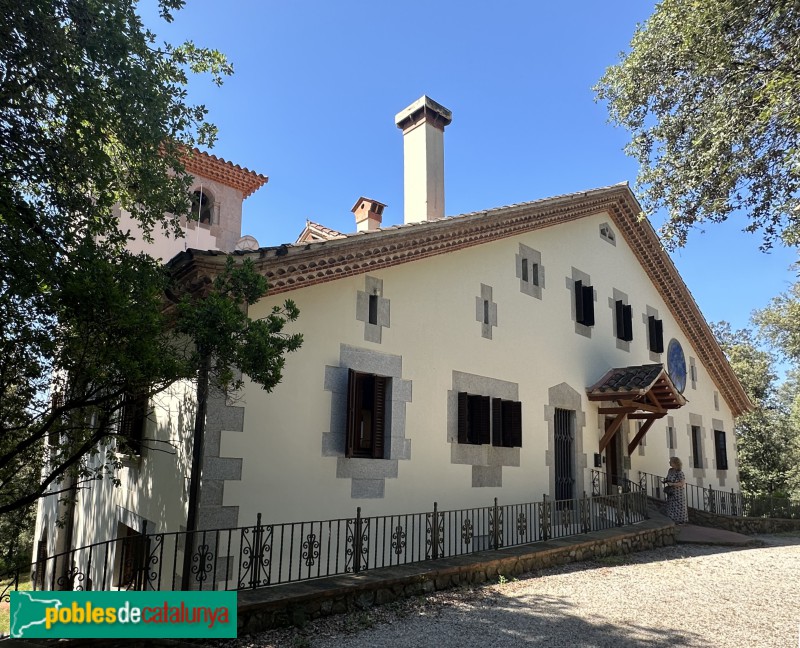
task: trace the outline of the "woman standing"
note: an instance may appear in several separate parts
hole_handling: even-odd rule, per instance
[[[666,513],[676,524],[685,524],[688,520],[686,505],[685,490],[685,476],[682,470],[682,463],[680,459],[676,457],[670,457],[670,468],[664,481],[667,500]]]

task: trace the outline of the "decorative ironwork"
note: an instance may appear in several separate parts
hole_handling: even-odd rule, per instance
[[[573,471],[574,455],[575,424],[574,419],[575,411],[556,408],[554,413],[555,469],[555,500],[568,500],[573,499],[575,478]]]
[[[503,546],[503,535],[502,531],[503,527],[503,513],[502,508],[497,506],[497,498],[494,499],[494,507],[490,510],[489,521],[489,537],[492,543],[492,548],[497,549]]]
[[[592,469],[590,472],[591,479],[592,495],[597,496],[601,495],[600,484],[600,472],[596,470]]]
[[[474,536],[473,522],[467,517],[462,524],[461,532],[462,530],[461,536],[464,543],[468,548]]]
[[[240,570],[239,588],[242,589],[246,586],[253,589],[270,584],[270,575],[273,527],[261,525],[261,513],[258,513],[256,526],[242,529],[241,535]]]
[[[156,534],[149,537],[152,542],[152,548],[144,561],[142,577],[143,575],[142,589],[148,589],[155,590],[159,589],[158,584],[161,571],[159,566],[160,558],[160,553],[163,548],[164,534]],[[148,542],[148,547],[150,546],[150,542]]]
[[[346,552],[346,572],[357,573],[368,568],[369,544],[369,526],[370,518],[361,518],[361,508],[358,506],[356,518],[347,520],[347,533],[346,537],[347,543]]]
[[[435,501],[433,513],[426,513],[426,559],[437,559],[444,555],[444,539],[445,535],[444,528],[444,514],[438,512],[438,505]]]
[[[319,552],[320,544],[314,533],[309,533],[307,536],[305,541],[302,546],[303,551],[302,553],[302,557],[305,561],[305,565],[309,567],[313,566],[319,557]]]
[[[580,508],[579,511],[581,527],[582,532],[587,533],[591,530],[590,505],[589,500],[585,492],[579,504]]]
[[[527,533],[527,517],[524,512],[520,512],[517,517],[516,522],[516,528],[518,537],[524,539]]]
[[[716,501],[714,489],[709,485],[707,496],[707,500],[708,506],[707,510],[712,513],[716,513]]]
[[[392,535],[392,541],[391,546],[397,556],[400,556],[404,552],[406,545],[406,534],[402,526],[397,525]]]
[[[209,544],[199,544],[192,556],[192,562],[195,563],[191,568],[191,572],[194,576],[196,582],[201,583],[206,581],[209,573],[213,570],[214,564],[214,554],[211,550]]]
[[[0,586],[0,603],[10,603],[10,591],[18,591],[19,587],[19,572],[15,571],[11,576],[5,584],[5,585]],[[5,578],[0,578],[0,584],[4,579]]]
[[[87,575],[83,572],[73,563],[72,567],[66,570],[63,575],[58,578],[56,582],[58,589],[63,590],[83,591],[85,587],[81,584],[85,579]],[[76,586],[76,580],[78,584]]]
[[[560,513],[561,517],[561,526],[563,527],[565,534],[570,529],[572,522],[572,509],[568,506],[566,506],[561,509]]]
[[[548,540],[552,535],[551,517],[552,505],[545,497],[542,502],[537,503],[537,508],[539,516],[539,540]]]

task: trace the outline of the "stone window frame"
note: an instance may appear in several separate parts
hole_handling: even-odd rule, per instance
[[[612,295],[608,300],[608,304],[612,314],[611,324],[612,328],[612,334],[614,337],[617,349],[630,353],[632,340],[624,340],[617,337],[619,331],[619,327],[617,319],[617,302],[621,302],[625,307],[629,306],[629,298],[627,294],[613,287]],[[631,311],[630,324],[632,330],[633,324],[633,316]]]
[[[574,494],[577,496],[586,490],[584,473],[589,465],[589,456],[584,450],[584,430],[586,426],[586,413],[584,409],[582,394],[565,382],[553,386],[548,389],[548,401],[544,406],[544,419],[548,428],[548,443],[545,453],[545,464],[549,470],[549,495],[555,497],[556,490],[555,481],[555,409],[570,410],[574,412],[575,435],[574,444],[574,455],[572,459],[575,478]],[[598,441],[603,433],[599,433]]]
[[[322,433],[321,456],[326,457],[336,457],[336,478],[351,479],[351,499],[382,499],[385,495],[385,481],[398,477],[399,461],[406,461],[411,459],[411,440],[406,437],[406,406],[412,399],[412,381],[403,378],[402,356],[384,353],[372,349],[340,344],[339,366],[325,366],[324,390],[331,392],[331,417],[329,430]],[[389,378],[386,401],[387,408],[384,435],[384,458],[346,457],[347,423],[348,369],[363,373],[369,373]]]
[[[464,444],[458,442],[458,393],[464,393],[511,401],[519,401],[519,384],[507,381],[453,370],[451,388],[447,394],[447,441],[451,447],[451,465],[471,465],[471,484],[473,488],[488,487],[501,487],[503,467],[520,467],[521,447],[496,446],[491,444]]]
[[[601,239],[614,246],[616,246],[616,235],[613,229],[607,221],[599,225],[599,234]]]
[[[692,389],[697,389],[698,375],[696,359],[690,356],[688,359],[689,360],[688,373],[688,377],[690,380]]]
[[[519,243],[518,253],[515,256],[515,266],[516,276],[520,281],[519,288],[521,293],[541,300],[545,286],[545,269],[542,263],[542,257],[541,252],[524,244]],[[524,274],[522,268],[523,264],[529,264],[528,281],[523,279]],[[534,277],[533,269],[535,266],[537,270],[535,276],[536,281],[533,281]]]
[[[597,293],[592,284],[590,275],[572,266],[570,276],[566,277],[566,287],[569,291],[571,295],[570,301],[571,309],[571,317],[573,321],[575,333],[588,338],[592,338],[592,326],[582,324],[577,321],[576,296],[575,289],[577,281],[581,281],[584,287],[588,288],[592,287],[593,302],[597,302]]]
[[[651,346],[651,337],[649,327],[649,318],[652,317],[662,322],[662,348],[666,350],[666,345],[664,344],[663,327],[663,321],[659,316],[659,310],[649,305],[646,304],[645,311],[642,315],[642,319],[645,329],[645,334],[647,338],[647,344],[649,359],[654,363],[662,363],[662,356],[665,352],[663,349],[660,353],[653,350]]]
[[[708,459],[705,451],[704,444],[707,433],[706,427],[703,423],[703,419],[701,415],[690,413],[687,428],[690,453],[684,467],[691,470],[693,475],[696,480],[704,478],[706,469],[708,468]],[[699,429],[697,445],[694,441],[693,428]],[[695,447],[699,449],[699,457],[694,457]]]
[[[736,456],[735,437],[729,433],[727,428],[722,420],[712,418],[712,428],[714,431],[714,469],[721,488],[726,486],[726,479],[730,476],[735,478],[736,472],[734,462]],[[717,445],[716,432],[724,433],[726,443],[725,447],[726,453],[727,469],[720,469],[717,464]],[[732,452],[729,452],[729,446]]]
[[[677,450],[677,433],[674,421],[674,417],[668,415],[667,419],[666,432],[666,436],[667,448],[669,451],[673,451]]]
[[[378,344],[382,344],[382,328],[390,328],[390,300],[383,296],[384,287],[382,279],[367,275],[365,279],[365,289],[357,291],[356,306],[356,320],[364,323],[364,340]],[[377,302],[376,322],[370,322],[370,298],[376,298]]]
[[[492,328],[498,326],[497,309],[497,305],[493,300],[492,296],[493,290],[491,286],[481,283],[480,286],[480,295],[476,297],[476,319],[481,325],[481,336],[490,340],[493,338]]]

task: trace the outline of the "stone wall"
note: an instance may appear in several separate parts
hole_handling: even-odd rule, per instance
[[[718,515],[696,509],[689,508],[689,521],[693,524],[712,527],[749,535],[777,533],[791,531],[800,531],[800,519],[786,519],[751,517],[739,517]]]
[[[388,603],[401,598],[421,595],[459,586],[477,584],[495,580],[502,576],[511,577],[552,566],[651,549],[675,543],[676,527],[670,522],[657,514],[651,519],[632,527],[595,532],[584,535],[469,555],[374,570],[361,573],[284,585],[239,593],[238,604],[239,637],[275,627],[294,624],[299,625],[319,617],[359,610]]]

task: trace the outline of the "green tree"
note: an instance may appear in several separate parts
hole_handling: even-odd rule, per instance
[[[785,495],[791,494],[798,486],[798,474],[797,467],[800,460],[800,428],[797,417],[792,415],[796,393],[790,384],[779,385],[776,367],[777,357],[774,352],[761,347],[755,334],[749,329],[734,331],[726,321],[711,326],[733,369],[755,406],[754,410],[739,417],[736,422],[736,434],[741,484],[743,491],[754,494]]]
[[[230,255],[222,271],[214,280],[210,290],[184,295],[178,305],[176,332],[191,341],[190,364],[197,369],[196,402],[188,508],[186,531],[193,532],[197,527],[197,510],[199,498],[200,473],[204,451],[205,424],[209,389],[214,388],[227,392],[239,390],[243,383],[239,371],[244,371],[252,381],[268,392],[280,382],[285,361],[284,354],[298,350],[302,343],[302,334],[285,334],[283,330],[286,323],[297,319],[299,312],[293,301],[287,299],[282,306],[274,306],[266,318],[254,320],[247,315],[247,308],[266,294],[268,288],[266,279],[257,273],[252,260],[246,259],[238,265]],[[188,590],[191,571],[192,551],[184,551],[183,588]]]
[[[242,327],[235,339],[220,340],[231,328],[205,329],[202,322],[187,324],[180,317],[190,311],[182,304],[169,309],[165,296],[181,293],[167,269],[146,255],[132,255],[124,249],[129,233],[118,230],[117,206],[129,211],[148,233],[159,226],[178,236],[180,217],[188,212],[190,179],[182,163],[196,145],[210,145],[215,137],[204,108],[186,102],[187,74],[209,72],[216,83],[232,71],[222,54],[187,43],[179,46],[157,44],[155,36],[142,25],[135,0],[52,0],[0,1],[0,336],[0,516],[26,511],[46,492],[72,497],[85,480],[115,476],[118,423],[126,394],[153,395],[179,379],[196,379],[203,353],[186,341],[187,334],[200,345],[212,339],[215,368],[238,366],[267,388],[280,377],[282,346],[270,347],[279,337],[263,334],[264,325],[279,329],[280,312],[264,324],[250,324],[239,308],[256,293],[226,287],[224,296],[211,289],[205,298]],[[162,16],[168,21],[184,0],[159,0]],[[252,268],[232,273],[242,284]],[[216,327],[220,321],[210,318],[203,323]]]
[[[780,238],[795,246],[800,238],[800,4],[791,0],[662,0],[648,20],[637,27],[628,52],[621,54],[621,62],[608,69],[595,88],[597,98],[607,102],[611,122],[629,129],[632,138],[625,150],[641,164],[637,183],[647,211],[665,207],[670,217],[661,232],[669,246],[681,246],[695,223],[724,221],[736,211],[747,217],[746,231],[762,231],[765,249]]]

